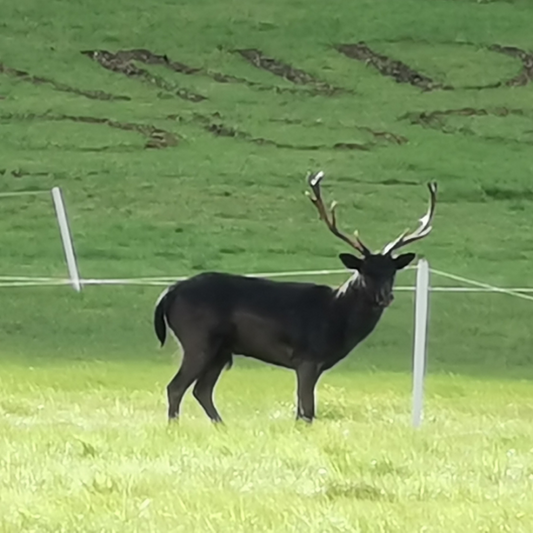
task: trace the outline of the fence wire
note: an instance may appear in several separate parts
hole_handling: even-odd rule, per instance
[[[533,300],[533,287],[499,287],[439,270],[430,268],[430,273],[462,283],[469,286],[429,286],[430,292],[466,293],[500,293],[528,300]],[[171,284],[188,278],[190,276],[156,276],[154,277],[119,278],[94,278],[80,279],[81,286],[167,286]],[[66,278],[19,276],[5,276],[0,276],[0,288],[12,288],[50,286],[66,286],[71,285],[71,280]],[[273,278],[293,278],[305,276],[322,276],[346,273],[346,269],[339,269],[323,270],[290,271],[243,274],[250,277]],[[408,292],[415,292],[415,286],[405,285],[395,286],[395,291]],[[418,267],[409,267],[412,271]]]

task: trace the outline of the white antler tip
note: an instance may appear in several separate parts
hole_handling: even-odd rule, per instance
[[[314,175],[312,175],[310,176],[308,181],[310,186],[316,186],[321,180],[324,176],[324,172],[322,171],[320,171]]]

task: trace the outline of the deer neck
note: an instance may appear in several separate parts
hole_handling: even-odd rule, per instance
[[[344,299],[349,296],[354,292],[364,288],[364,281],[360,274],[356,270],[352,275],[345,283],[336,289],[335,294],[336,299],[340,300]]]
[[[364,280],[359,273],[355,273],[349,280],[336,290],[335,295],[335,306],[337,310],[337,318],[343,325],[343,331],[344,347],[347,353],[371,333],[377,324],[383,313],[383,308],[374,305],[372,296],[365,285]]]

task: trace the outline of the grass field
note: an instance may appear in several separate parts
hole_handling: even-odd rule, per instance
[[[10,195],[61,186],[66,199],[82,277],[180,276],[213,269],[240,273],[340,268],[337,253],[344,250],[323,228],[303,194],[307,170],[325,170],[324,194],[339,201],[339,222],[377,249],[424,213],[428,179],[439,181],[439,200],[433,234],[412,249],[427,256],[434,268],[498,286],[531,286],[533,173],[533,4],[528,0],[487,1],[461,0],[286,1],[100,2],[6,0],[0,20],[0,286],[6,276],[65,276],[65,267],[49,195]],[[189,395],[178,427],[167,428],[164,388],[180,363],[175,345],[158,350],[150,321],[160,287],[87,287],[80,295],[65,287],[0,287],[0,532],[262,531],[367,532],[533,531],[533,498],[531,301],[500,294],[432,294],[426,414],[421,430],[410,428],[410,364],[413,293],[400,292],[373,335],[354,354],[322,378],[318,390],[318,420],[310,427],[293,422],[294,377],[287,372],[239,359],[217,386],[217,404],[227,426],[214,429]],[[345,275],[303,278],[338,285]],[[412,270],[398,276],[398,285],[413,284]],[[454,283],[433,275],[436,286]]]
[[[219,406],[227,426],[214,429],[192,400],[186,399],[180,427],[166,429],[162,389],[172,366],[138,361],[126,369],[123,363],[93,362],[22,369],[18,364],[3,369],[0,430],[2,531],[158,531],[395,531],[503,531],[524,532],[531,531],[531,458],[533,395],[529,384],[509,384],[457,377],[432,377],[429,381],[428,416],[422,431],[414,435],[409,425],[408,376],[389,373],[336,373],[324,379],[320,389],[320,420],[311,427],[293,423],[292,375],[263,368],[235,369],[223,376],[218,388]]]

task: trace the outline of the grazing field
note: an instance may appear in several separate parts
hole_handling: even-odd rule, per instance
[[[63,188],[83,278],[179,276],[212,269],[244,273],[341,268],[336,255],[345,249],[328,234],[304,194],[307,170],[325,170],[324,196],[339,201],[338,218],[344,229],[356,230],[376,251],[424,213],[428,179],[440,183],[434,233],[412,249],[427,256],[434,268],[497,286],[531,286],[533,173],[533,4],[529,1],[433,0],[328,2],[285,0],[266,2],[50,1],[8,0],[2,4],[0,54],[0,532],[195,531],[430,532],[530,532],[533,528],[533,400],[532,301],[501,294],[432,293],[426,414],[421,430],[410,429],[410,355],[412,342],[413,294],[401,291],[373,335],[348,358],[321,379],[318,389],[318,419],[311,427],[294,422],[294,375],[240,358],[218,384],[216,402],[227,425],[214,428],[188,394],[179,426],[167,427],[164,389],[179,364],[179,349],[172,344],[159,351],[151,324],[153,306],[162,286],[86,287],[80,295],[66,287],[4,287],[9,276],[66,276],[51,200],[46,191],[57,184]],[[346,275],[300,278],[340,285]],[[398,285],[413,285],[413,270],[399,274]],[[450,285],[452,281],[432,275],[434,285]]]
[[[333,373],[323,379],[319,394],[319,419],[311,427],[293,422],[293,379],[289,372],[273,371],[266,367],[234,369],[223,376],[218,389],[218,405],[227,425],[214,428],[190,397],[186,398],[180,427],[166,428],[162,389],[173,368],[168,364],[134,361],[130,364],[93,361],[68,365],[63,363],[25,369],[13,364],[4,369],[1,383],[0,494],[1,508],[0,529],[4,532],[195,531],[370,532],[531,531],[533,471],[531,461],[533,395],[530,384],[505,383],[462,377],[432,377],[429,381],[428,415],[423,430],[414,434],[409,425],[408,376],[389,373]]]

